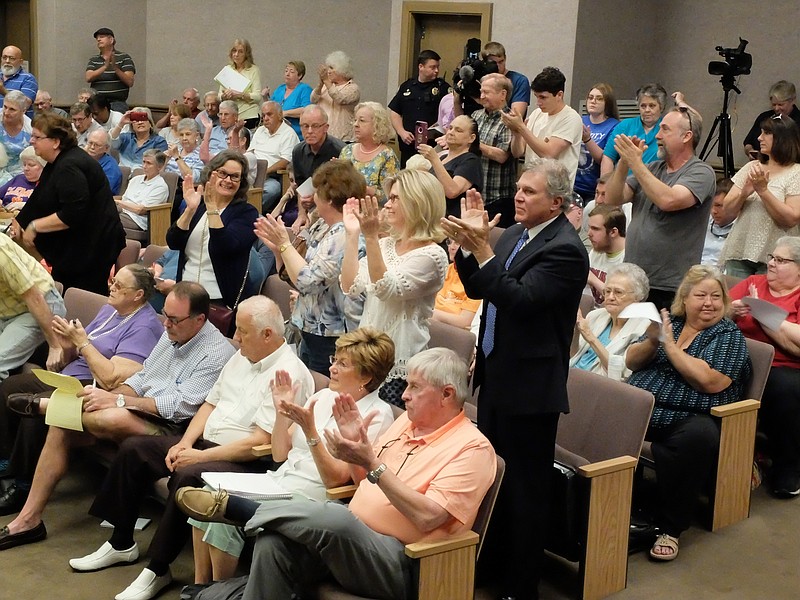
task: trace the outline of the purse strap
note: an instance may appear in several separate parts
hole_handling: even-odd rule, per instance
[[[198,272],[197,281],[199,284],[201,278],[203,255],[203,251],[205,244],[206,235],[209,231],[208,219],[206,215],[206,221],[201,234],[201,239],[200,258],[198,264]],[[245,274],[234,304],[231,310],[235,311],[240,301],[249,273],[249,256],[248,258],[248,262]]]

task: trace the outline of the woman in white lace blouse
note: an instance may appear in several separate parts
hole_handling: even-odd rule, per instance
[[[349,296],[366,295],[360,326],[370,326],[386,332],[396,345],[395,366],[381,390],[381,399],[398,404],[405,386],[405,362],[428,345],[429,338],[428,323],[432,315],[436,294],[443,284],[448,263],[446,251],[438,244],[446,237],[439,223],[445,212],[444,190],[436,178],[429,173],[415,170],[404,170],[386,181],[388,199],[384,209],[390,235],[380,238],[381,222],[378,200],[374,196],[358,200],[351,198],[345,206],[343,220],[346,233],[345,250],[340,281],[342,289]],[[363,234],[366,246],[366,258],[358,259],[358,237]]]

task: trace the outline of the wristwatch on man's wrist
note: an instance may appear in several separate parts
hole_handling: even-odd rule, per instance
[[[126,407],[126,403],[125,398],[123,394],[118,394],[117,397],[116,402],[116,406],[120,408]]]
[[[382,463],[373,470],[367,472],[366,477],[370,483],[377,484],[380,478],[387,469],[386,463]]]

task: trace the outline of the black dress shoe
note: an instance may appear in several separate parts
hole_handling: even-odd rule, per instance
[[[37,526],[32,529],[14,534],[11,534],[7,526],[0,529],[0,551],[9,549],[14,547],[33,543],[44,540],[47,536],[47,532],[44,523],[40,522]]]
[[[24,505],[28,496],[28,491],[20,489],[16,484],[12,484],[0,496],[0,515],[8,515],[18,513]]]
[[[40,416],[39,407],[40,409],[40,398],[32,393],[19,392],[10,394],[7,399],[7,408],[21,417],[31,418]]]

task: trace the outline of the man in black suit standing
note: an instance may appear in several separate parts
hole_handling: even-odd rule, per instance
[[[489,220],[479,194],[472,190],[465,200],[461,219],[451,217],[443,226],[462,246],[456,257],[456,266],[468,296],[485,300],[477,353],[475,385],[480,385],[478,425],[508,466],[482,557],[482,571],[501,585],[502,598],[536,599],[546,533],[555,439],[559,415],[569,410],[566,387],[569,353],[578,304],[588,276],[588,255],[576,232],[562,212],[562,204],[571,192],[570,177],[564,166],[552,159],[536,159],[519,179],[514,200],[516,224],[504,232],[492,250],[487,235],[499,219]]]

